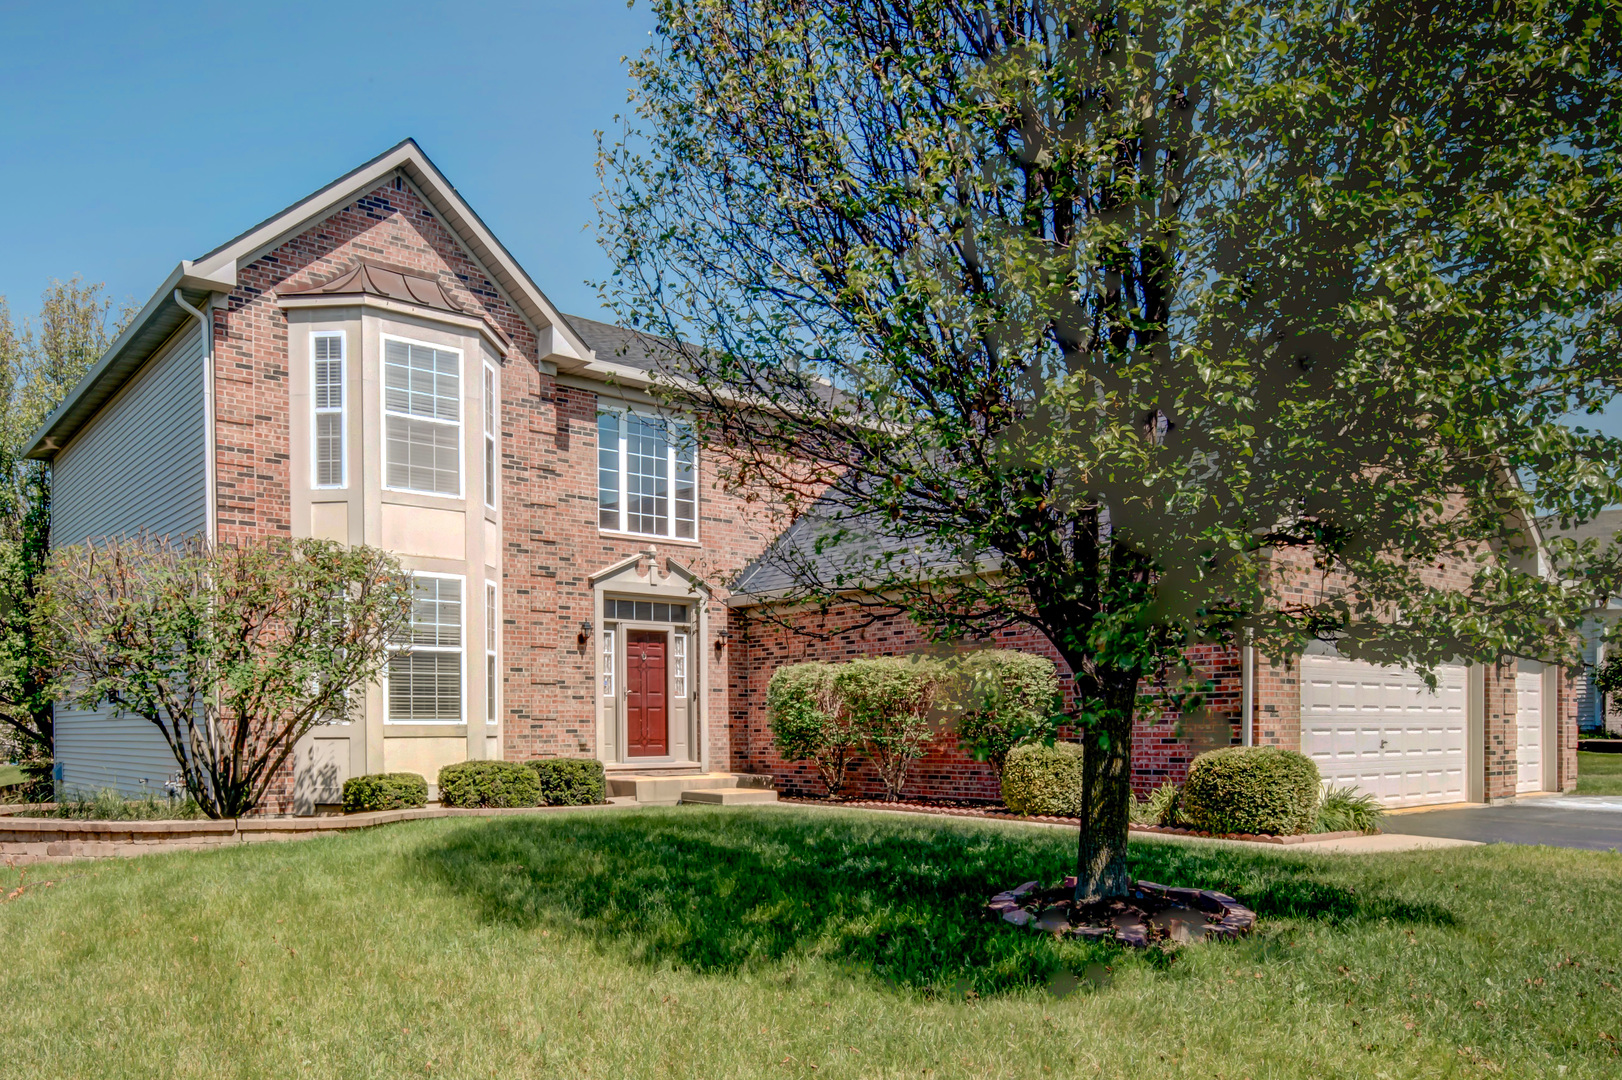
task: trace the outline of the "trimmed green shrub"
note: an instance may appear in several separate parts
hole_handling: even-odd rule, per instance
[[[1016,747],[1009,753],[1002,776],[1002,791],[1005,804],[1012,810],[1023,815],[1077,816],[1080,812],[1083,786],[1083,748],[1080,744],[1058,741],[1051,744],[1031,743]]]
[[[1316,821],[1321,781],[1316,765],[1302,753],[1269,746],[1257,747],[1231,747],[1203,753],[1194,759],[1181,793],[1180,806],[1183,823],[1198,830],[1219,833],[1294,835],[1307,832]]]
[[[840,797],[848,768],[860,743],[859,735],[853,731],[849,714],[843,709],[835,688],[839,666],[820,662],[808,662],[781,667],[774,672],[767,689],[768,720],[779,755],[786,761],[811,760],[815,765],[831,799]]]
[[[535,770],[517,762],[481,760],[458,763],[442,767],[438,777],[440,803],[446,807],[475,808],[534,807],[540,802],[540,782]]]
[[[854,660],[840,666],[835,678],[835,690],[852,726],[884,782],[886,801],[899,800],[911,762],[921,757],[934,732],[929,719],[945,680],[946,668],[938,661],[925,657],[883,657]]]
[[[1151,792],[1147,798],[1140,800],[1134,797],[1129,813],[1131,823],[1141,825],[1174,826],[1179,824],[1180,816],[1179,805],[1180,787],[1167,781]]]
[[[606,781],[603,763],[595,758],[535,758],[525,763],[536,773],[539,786],[539,804],[549,806],[576,805],[595,805],[606,801]]]
[[[1055,736],[1062,704],[1056,667],[1049,658],[1016,650],[994,649],[975,651],[958,660],[958,688],[962,713],[957,725],[960,747],[974,759],[989,762],[1001,777],[1009,751],[1024,742]]]
[[[1350,831],[1378,833],[1386,811],[1372,793],[1360,792],[1354,787],[1328,789],[1323,794],[1317,810],[1313,832],[1320,833]]]
[[[346,813],[400,809],[412,809],[427,806],[427,780],[419,774],[406,772],[362,775],[345,781],[342,790],[342,805]]]

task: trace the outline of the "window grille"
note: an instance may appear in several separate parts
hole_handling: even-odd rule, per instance
[[[410,626],[396,645],[411,650],[390,656],[387,680],[387,714],[391,722],[458,722],[462,720],[462,582],[454,578],[418,575],[413,578],[413,606]]]
[[[312,335],[312,369],[314,465],[313,486],[324,488],[341,488],[346,484],[344,434],[345,423],[344,348],[344,335],[340,333],[322,333]]]
[[[386,485],[393,489],[454,496],[461,494],[460,465],[460,358],[459,353],[394,339],[384,339],[384,388],[386,433]]]

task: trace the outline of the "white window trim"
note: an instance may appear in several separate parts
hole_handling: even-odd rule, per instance
[[[434,578],[461,581],[462,605],[460,635],[461,703],[462,718],[458,720],[393,720],[389,713],[388,663],[384,664],[382,678],[384,723],[390,725],[429,725],[450,727],[467,724],[468,712],[467,646],[468,626],[468,608],[467,579],[465,575],[424,571],[408,571],[411,578]],[[441,647],[424,647],[424,652],[443,652],[448,651]],[[402,651],[400,646],[389,645],[388,652]]]
[[[499,615],[500,591],[496,583],[487,579],[485,583],[486,659],[486,677],[491,683],[486,687],[487,725],[495,726],[499,721],[502,701],[499,655],[501,636],[501,626]]]
[[[670,418],[625,407],[599,404],[598,413],[608,413],[617,417],[618,443],[617,455],[619,491],[618,514],[618,529],[606,529],[601,524],[600,502],[597,519],[599,535],[643,538],[652,537],[678,544],[700,544],[700,449],[695,445],[693,451],[694,515],[692,537],[676,536],[675,492],[676,460],[675,440],[668,441],[666,458],[669,510],[667,517],[669,531],[665,533],[640,532],[627,529],[630,495],[629,496],[627,467],[628,453],[627,415],[637,415],[645,418],[666,420]],[[691,430],[691,423],[685,419],[677,419],[672,422],[683,424]]]
[[[465,355],[462,349],[438,343],[384,333],[379,335],[378,362],[379,394],[382,419],[379,432],[382,465],[381,490],[463,501],[466,491],[466,461],[465,402],[467,391],[465,376]],[[455,354],[457,358],[458,387],[456,419],[458,456],[458,492],[454,494],[410,488],[394,487],[388,484],[388,417],[393,416],[451,427],[451,422],[407,413],[393,413],[388,409],[386,383],[386,345],[389,340]]]
[[[343,331],[312,331],[309,336],[310,410],[311,488],[318,490],[341,490],[347,488],[348,408],[350,393],[348,379],[347,334]],[[337,410],[321,409],[316,406],[317,378],[316,340],[322,338],[336,338],[340,343],[340,376],[339,383],[342,403]],[[339,413],[340,419],[340,482],[336,484],[322,484],[318,482],[319,466],[317,416],[335,411]]]
[[[499,476],[499,374],[493,365],[488,363],[483,364],[485,380],[483,388],[484,400],[484,424],[485,468],[487,473],[484,490],[485,498],[484,505],[490,509],[498,509],[500,497]]]

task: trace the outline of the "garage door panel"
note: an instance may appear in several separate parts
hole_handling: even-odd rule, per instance
[[[1542,789],[1542,677],[1534,673],[1518,673],[1516,678],[1517,696],[1517,793],[1535,792]]]
[[[1387,805],[1402,806],[1461,801],[1464,796],[1465,736],[1464,694],[1465,668],[1453,664],[1438,667],[1438,690],[1431,691],[1417,673],[1331,657],[1308,656],[1301,660],[1303,750],[1317,763],[1324,778],[1336,786],[1353,786],[1371,793]]]

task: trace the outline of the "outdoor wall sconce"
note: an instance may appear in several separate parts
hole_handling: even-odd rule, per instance
[[[722,629],[716,632],[715,643],[715,648],[718,653],[724,650],[726,647],[729,635],[727,630]]]
[[[588,619],[583,621],[580,625],[578,633],[578,641],[582,644],[586,643],[592,636],[594,629],[593,623]]]

